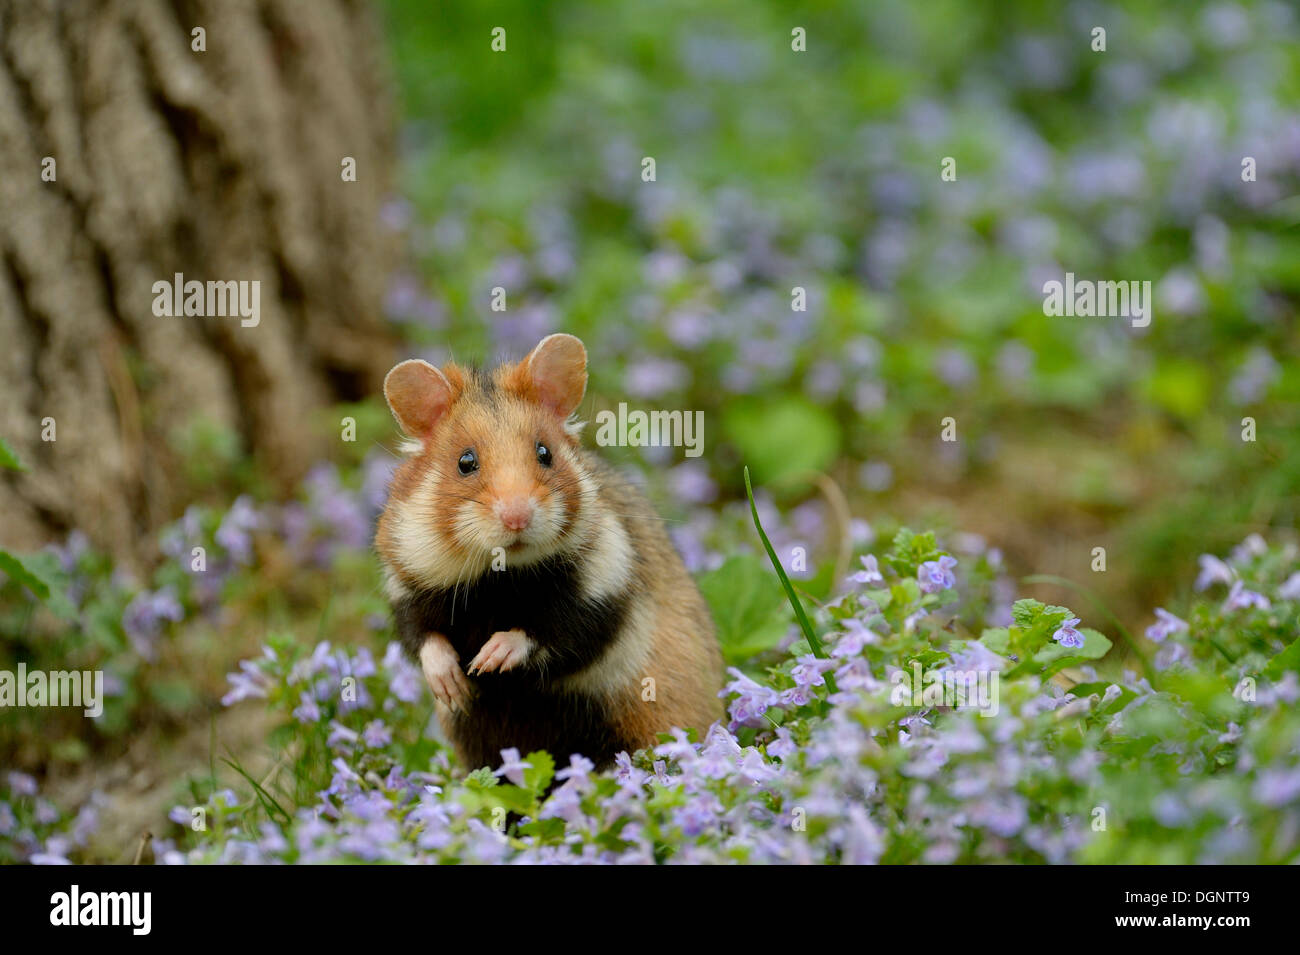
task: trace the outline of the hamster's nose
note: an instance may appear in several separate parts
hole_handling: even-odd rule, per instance
[[[517,532],[525,530],[530,524],[533,514],[533,507],[528,498],[520,496],[498,503],[497,510],[499,518],[506,529]]]

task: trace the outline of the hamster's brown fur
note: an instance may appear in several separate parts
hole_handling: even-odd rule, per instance
[[[548,749],[560,764],[576,751],[605,766],[617,752],[655,745],[657,734],[675,727],[705,729],[721,715],[722,662],[707,607],[645,497],[579,442],[579,427],[571,419],[586,389],[586,353],[580,341],[569,335],[551,335],[522,360],[485,374],[450,364],[439,370],[423,362],[405,361],[388,374],[384,393],[408,438],[409,458],[397,469],[376,538],[402,643],[422,667],[438,702],[439,720],[467,766],[496,765],[503,748]]]

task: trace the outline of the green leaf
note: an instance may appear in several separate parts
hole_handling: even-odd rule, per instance
[[[1271,680],[1281,679],[1287,671],[1300,673],[1300,637],[1270,660],[1263,670],[1263,676]]]
[[[722,650],[729,664],[740,664],[777,645],[785,634],[789,625],[789,617],[786,603],[778,589],[772,586],[766,565],[754,555],[740,554],[731,557],[715,570],[704,573],[698,579],[698,585],[711,608]]]
[[[773,400],[751,399],[724,404],[723,429],[727,437],[739,450],[742,459],[752,463],[754,472],[762,482],[774,483],[802,472],[824,471],[838,457],[841,440],[839,425],[829,411],[801,397],[786,396]],[[797,448],[799,453],[791,453],[791,448]]]
[[[933,532],[918,534],[905,527],[897,532],[892,543],[892,548],[883,558],[901,578],[914,578],[921,564],[937,559],[943,554],[938,548]]]
[[[499,786],[499,780],[491,769],[487,767],[482,767],[472,771],[465,776],[465,784],[467,788],[477,791]]]
[[[1094,713],[1099,714],[1114,713],[1120,711],[1136,698],[1137,694],[1129,688],[1103,680],[1076,684],[1068,690],[1078,698],[1082,698],[1095,694],[1102,698],[1112,685],[1119,686],[1120,694],[1109,702],[1099,704]]]
[[[1030,598],[1023,598],[1014,602],[1012,609],[1013,620],[1018,627],[1027,629],[1031,627],[1037,615],[1045,607],[1041,602]]]
[[[554,777],[555,769],[555,763],[553,758],[547,751],[535,751],[524,757],[524,761],[532,765],[524,771],[525,787],[538,796],[543,793]]]
[[[1055,630],[1063,620],[1075,616],[1069,608],[1053,605],[1045,605],[1039,601],[1027,598],[1016,601],[1013,605],[1012,612],[1014,623],[1025,630],[1050,627]]]
[[[28,572],[42,582],[49,592],[43,599],[48,609],[61,619],[67,621],[77,620],[79,616],[78,610],[69,599],[66,592],[66,577],[61,572],[56,558],[52,553],[42,551],[18,558]]]
[[[50,588],[46,582],[30,570],[22,559],[4,550],[0,550],[0,571],[7,575],[13,581],[25,587],[44,603],[50,596]]]
[[[6,469],[20,471],[27,471],[26,467],[20,460],[12,449],[4,439],[0,437],[0,469]]]
[[[565,821],[560,818],[536,819],[520,826],[518,832],[524,836],[533,836],[542,842],[551,843],[557,842],[563,839],[566,829]]]
[[[1074,666],[1103,657],[1112,648],[1112,643],[1107,637],[1095,630],[1085,628],[1078,631],[1084,638],[1084,646],[1079,648],[1068,648],[1054,641],[1041,649],[1031,659],[1014,668],[1010,675],[1017,675],[1023,672],[1035,672],[1039,669],[1034,664],[1041,666],[1041,675],[1045,678],[1054,674],[1067,667]]]
[[[990,650],[1001,655],[1007,655],[1010,639],[1010,631],[1006,628],[989,628],[984,630],[979,639],[980,643]]]
[[[483,790],[481,794],[484,802],[489,805],[495,805],[522,815],[531,815],[535,813],[538,800],[530,790],[520,787],[506,784]]]

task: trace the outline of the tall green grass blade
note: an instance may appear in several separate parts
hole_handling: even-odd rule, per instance
[[[744,467],[744,479],[754,524],[769,558],[779,577],[801,628],[815,656],[824,659],[826,655],[825,651],[777,555],[761,524],[754,497],[748,467]],[[827,675],[828,684],[834,693],[833,678]]]

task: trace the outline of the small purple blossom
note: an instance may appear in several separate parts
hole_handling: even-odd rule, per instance
[[[1253,607],[1262,610],[1267,610],[1271,608],[1271,604],[1268,598],[1257,592],[1245,589],[1244,584],[1239,580],[1235,580],[1232,584],[1229,594],[1224,603],[1224,610],[1230,610],[1245,609]]]
[[[958,564],[956,559],[948,555],[943,555],[936,561],[927,561],[921,564],[917,572],[917,577],[922,593],[931,594],[954,588],[956,584],[955,577],[951,570]]]
[[[228,674],[227,679],[231,686],[231,690],[223,696],[221,701],[224,706],[230,706],[239,701],[252,698],[266,698],[272,685],[270,677],[252,661],[242,660],[239,664],[239,672]]]
[[[1174,633],[1187,632],[1189,624],[1162,608],[1158,608],[1154,611],[1158,619],[1157,623],[1148,627],[1145,632],[1146,637],[1158,643],[1162,642]]]
[[[516,786],[525,786],[524,770],[533,768],[532,764],[523,760],[517,748],[512,747],[501,750],[502,766],[493,772],[498,777],[503,776]]]
[[[221,522],[214,536],[216,543],[222,547],[236,564],[247,565],[253,561],[252,533],[261,528],[264,523],[253,504],[251,498],[246,495],[241,495],[236,500]]]
[[[850,575],[848,579],[850,583],[861,585],[884,582],[883,576],[879,571],[877,559],[874,555],[869,554],[859,557],[863,570]]]
[[[1076,625],[1080,623],[1080,617],[1066,619],[1054,633],[1052,639],[1064,647],[1075,649],[1083,647],[1085,642],[1084,635],[1076,629]]]
[[[810,687],[825,685],[824,673],[835,668],[837,664],[833,659],[819,658],[812,654],[808,654],[799,657],[791,673],[797,687],[806,689]]]
[[[170,585],[153,592],[145,590],[135,596],[123,612],[122,625],[134,649],[144,658],[151,661],[155,659],[157,650],[156,643],[165,621],[180,622],[184,617],[184,610],[177,598],[173,589]]]
[[[780,695],[773,688],[759,684],[734,667],[728,670],[734,679],[718,694],[724,697],[734,695],[735,699],[728,704],[733,726],[737,727],[746,725],[755,726],[763,725],[762,717],[768,709],[778,704]]]
[[[1235,578],[1235,574],[1231,567],[1219,558],[1208,554],[1202,554],[1198,559],[1200,569],[1195,584],[1195,590],[1200,591],[1207,589],[1214,583],[1232,584]]]

